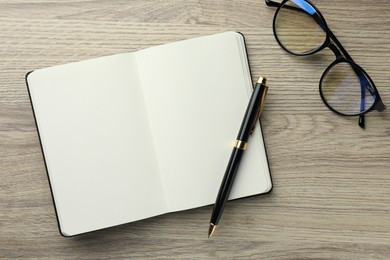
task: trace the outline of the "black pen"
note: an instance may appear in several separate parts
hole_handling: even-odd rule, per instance
[[[232,153],[223,178],[213,210],[209,227],[208,236],[211,237],[215,230],[223,211],[231,190],[241,159],[246,148],[249,137],[254,133],[254,129],[260,116],[264,103],[268,88],[266,85],[266,79],[260,76],[255,86],[245,113]]]

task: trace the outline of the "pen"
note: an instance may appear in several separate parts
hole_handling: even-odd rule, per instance
[[[250,135],[254,134],[254,129],[260,116],[264,103],[268,88],[266,85],[266,79],[260,76],[255,86],[248,105],[236,141],[221,184],[214,206],[209,226],[208,237],[210,238],[214,233],[222,214],[227,201],[242,157],[247,146],[247,143]]]

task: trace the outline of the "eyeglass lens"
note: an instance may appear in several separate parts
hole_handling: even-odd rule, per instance
[[[299,0],[290,0],[283,4],[276,15],[274,27],[276,36],[282,46],[289,51],[299,55],[312,53],[322,46],[326,40],[326,33],[321,26],[322,22],[314,7],[305,1]]]
[[[322,79],[320,87],[325,102],[336,111],[345,115],[357,115],[367,111],[373,106],[376,98],[372,85],[367,77],[357,66],[347,62],[340,62],[327,69]]]

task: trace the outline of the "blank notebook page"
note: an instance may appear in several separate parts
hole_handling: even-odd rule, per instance
[[[214,203],[224,173],[252,91],[251,79],[248,67],[243,38],[240,34],[233,32],[219,34],[146,49],[137,53],[138,66],[155,148],[169,211],[181,210]],[[271,189],[271,182],[260,126],[258,125],[254,136],[250,138],[247,150],[240,165],[230,198],[235,198],[267,192]]]
[[[166,206],[152,140],[141,87],[139,83],[138,71],[133,54],[120,54],[33,71],[28,77],[28,82],[44,153],[49,177],[62,233],[68,236],[129,222],[159,214],[166,211]]]

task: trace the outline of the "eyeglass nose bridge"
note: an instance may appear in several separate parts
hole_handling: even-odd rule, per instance
[[[329,47],[335,55],[336,56],[336,60],[339,59],[343,58],[343,55],[342,54],[336,46],[330,39],[327,44],[327,47]]]

